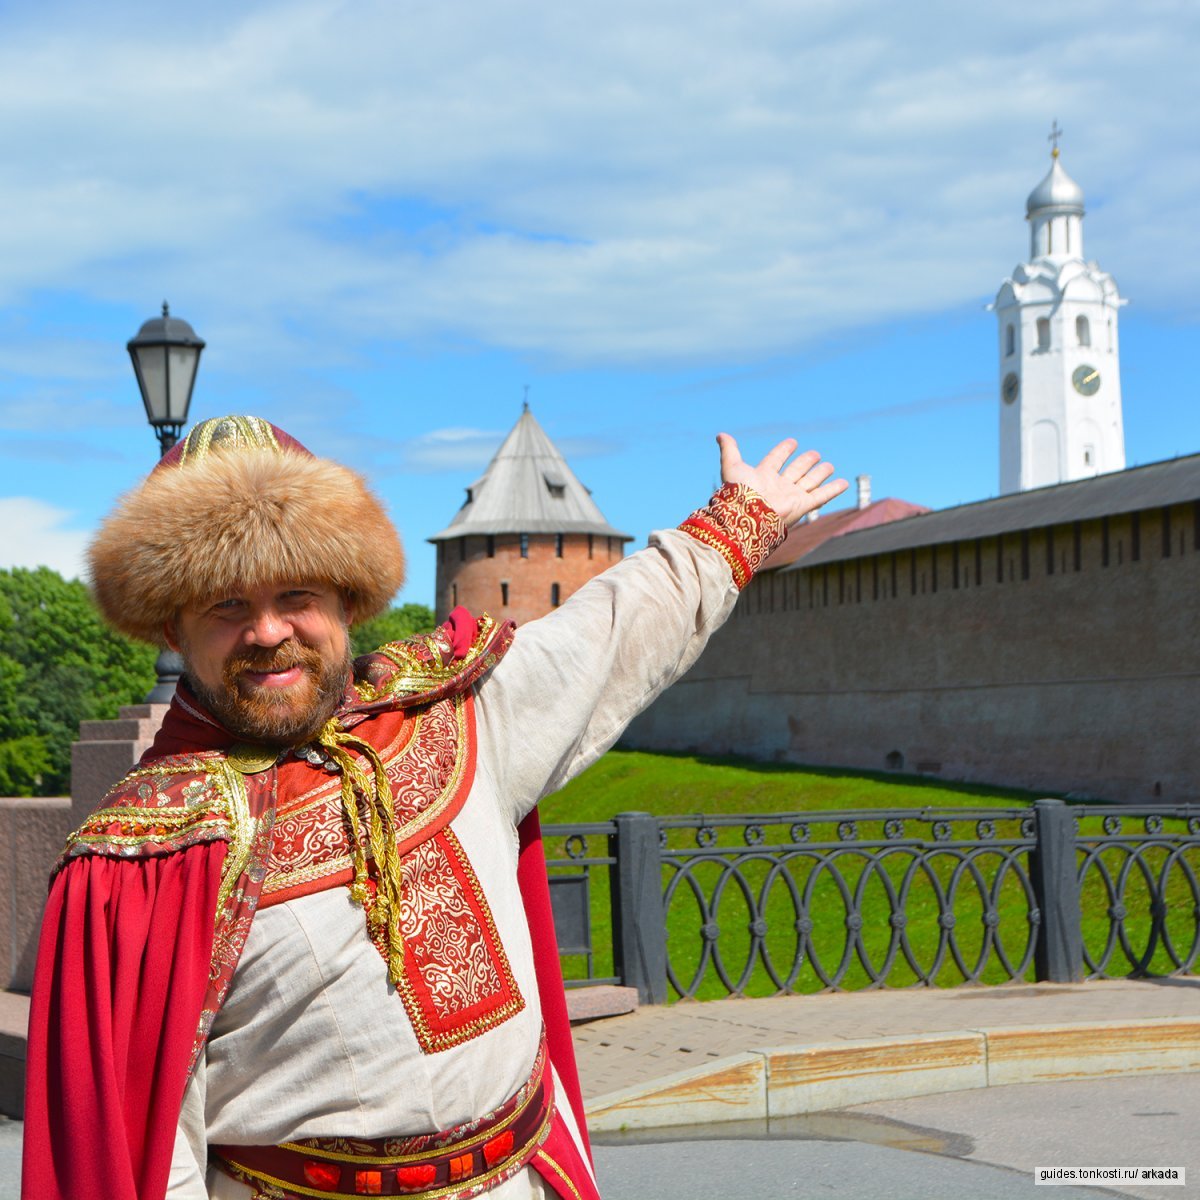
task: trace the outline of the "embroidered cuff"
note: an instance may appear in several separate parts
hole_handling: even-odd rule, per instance
[[[743,484],[725,483],[714,495],[707,506],[694,512],[680,525],[680,529],[721,553],[730,567],[736,587],[740,590],[746,586],[762,562],[786,538],[787,530],[782,519],[757,492]]]

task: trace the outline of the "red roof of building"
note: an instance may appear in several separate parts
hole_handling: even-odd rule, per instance
[[[864,508],[853,508],[834,511],[820,516],[815,520],[806,520],[792,527],[786,541],[763,565],[762,569],[776,569],[794,564],[831,539],[839,536],[930,512],[927,507],[892,498],[886,498],[869,504]]]

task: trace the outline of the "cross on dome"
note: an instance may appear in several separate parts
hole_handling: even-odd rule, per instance
[[[1028,196],[1026,204],[1027,215],[1031,220],[1040,212],[1071,213],[1082,217],[1084,210],[1084,195],[1082,189],[1067,173],[1063,166],[1056,143],[1052,151],[1052,165],[1050,170]],[[1056,140],[1062,131],[1056,125],[1051,137]]]

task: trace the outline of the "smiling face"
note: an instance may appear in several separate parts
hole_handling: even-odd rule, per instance
[[[290,583],[246,589],[179,612],[166,629],[168,643],[184,657],[187,678],[200,702],[234,735],[274,746],[296,746],[314,738],[332,714],[348,683],[351,669],[346,608],[337,590],[323,585]]]

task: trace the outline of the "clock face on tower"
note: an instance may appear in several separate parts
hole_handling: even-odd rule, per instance
[[[1101,378],[1098,370],[1090,365],[1084,364],[1076,368],[1072,375],[1072,384],[1081,395],[1089,396],[1094,395],[1100,386]]]
[[[1014,373],[1010,372],[1004,378],[1001,389],[1003,399],[1006,403],[1011,404],[1015,402],[1018,396],[1020,389],[1020,382],[1018,376]]]

